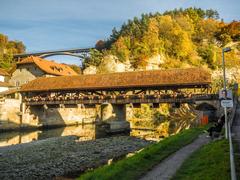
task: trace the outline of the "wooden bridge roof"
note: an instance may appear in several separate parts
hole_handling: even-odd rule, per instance
[[[153,88],[164,89],[177,87],[178,88],[190,88],[203,86],[207,86],[211,81],[211,77],[209,72],[199,68],[191,68],[187,69],[181,69],[163,70],[141,71],[128,72],[118,73],[102,74],[88,75],[70,76],[48,77],[42,77],[34,80],[22,86],[21,90],[22,92],[45,91],[71,90],[111,90],[130,89]]]

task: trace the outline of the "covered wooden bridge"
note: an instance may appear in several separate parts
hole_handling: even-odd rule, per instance
[[[119,73],[88,75],[49,77],[43,77],[32,81],[22,86],[21,91],[23,97],[23,101],[28,105],[59,104],[101,104],[105,103],[116,104],[126,104],[130,103],[134,104],[143,103],[170,103],[177,102],[181,103],[188,102],[193,102],[197,100],[209,100],[218,98],[214,94],[210,94],[211,90],[210,84],[211,82],[211,76],[208,71],[198,68],[191,68],[187,69],[156,70],[150,71],[139,71]]]

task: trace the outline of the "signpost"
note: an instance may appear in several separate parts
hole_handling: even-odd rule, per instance
[[[219,94],[219,98],[221,102],[221,106],[225,108],[232,107],[233,107],[233,101],[232,90],[226,90],[222,89],[224,90],[220,90]]]
[[[221,106],[225,108],[228,108],[233,107],[233,100],[221,100]]]

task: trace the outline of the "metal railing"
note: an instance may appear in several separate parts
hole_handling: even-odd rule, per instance
[[[231,180],[236,180],[236,170],[235,166],[234,153],[232,140],[231,129],[233,121],[235,117],[237,106],[238,102],[237,101],[237,97],[234,98],[234,101],[233,105],[234,103],[233,109],[231,115],[229,119],[228,125],[228,129],[229,145],[229,150],[230,160],[231,176]]]

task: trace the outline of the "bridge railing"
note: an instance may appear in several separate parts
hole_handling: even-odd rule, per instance
[[[24,102],[28,105],[56,104],[100,104],[104,103],[117,104],[131,104],[129,103],[138,104],[142,104],[147,103],[145,104],[152,103],[193,103],[196,101],[209,100],[213,100],[218,99],[218,95],[216,94],[196,94],[189,97],[185,97],[181,96],[181,97],[161,96],[150,95],[138,96],[134,95],[130,96],[106,96],[102,98],[95,96],[97,97],[83,97],[79,99],[58,100],[53,99],[37,100],[25,100],[22,102]]]

